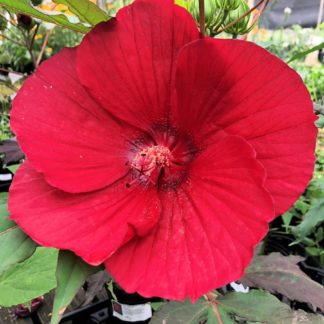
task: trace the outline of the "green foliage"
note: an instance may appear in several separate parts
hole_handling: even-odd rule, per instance
[[[301,243],[305,246],[306,252],[318,260],[318,262],[324,267],[324,253],[323,246],[324,238],[322,225],[324,222],[324,169],[324,154],[323,145],[322,132],[320,129],[320,135],[318,141],[317,158],[315,168],[315,173],[313,179],[302,196],[298,200],[291,209],[282,216],[284,233],[291,234],[297,239],[294,244]]]
[[[25,35],[13,28],[6,32],[9,38],[14,40],[15,42],[6,39],[2,41],[0,49],[0,63],[8,65],[15,71],[23,72],[29,72],[28,70],[32,69],[32,58],[30,52],[24,43]],[[82,35],[76,32],[60,27],[54,28],[49,37],[45,51],[43,55],[43,59],[50,57],[64,47],[72,47],[78,44],[82,40]],[[47,30],[44,26],[40,26],[38,32],[34,41],[33,50],[35,57],[39,56],[44,39]],[[15,53],[15,55],[11,55],[11,53]]]
[[[302,240],[314,230],[317,226],[323,222],[324,222],[324,199],[319,199],[315,204],[311,206],[307,213],[306,212],[302,221],[298,226],[297,228],[299,231],[298,235],[300,238],[300,240]],[[319,234],[320,232],[318,232],[319,238],[322,242],[323,236]],[[321,232],[322,232],[323,232],[323,228],[320,228]]]
[[[16,224],[8,219],[9,214],[7,208],[7,193],[1,193],[1,197],[2,201],[0,204],[0,266],[0,275],[6,270],[17,263],[22,261],[31,256],[34,251],[36,247],[36,243],[31,240]]]
[[[290,309],[289,306],[281,302],[275,297],[267,292],[259,290],[252,290],[248,293],[242,293],[232,292],[223,296],[219,296],[213,301],[207,300],[203,298],[199,299],[195,304],[191,304],[188,300],[182,303],[176,302],[169,302],[162,306],[153,316],[150,324],[180,324],[184,323],[189,324],[201,324],[199,323],[215,324],[219,324],[215,312],[218,312],[221,319],[224,324],[246,323],[269,323],[274,324],[291,323],[295,322],[298,318],[302,318],[307,322],[314,323],[322,323],[323,317],[302,312],[295,312]]]
[[[291,58],[289,59],[287,63],[304,58],[306,55],[319,50],[324,48],[324,42],[311,48],[296,54]]]
[[[284,256],[279,253],[274,253],[264,256],[258,256],[253,259],[252,263],[248,268],[244,276],[240,281],[243,282],[245,286],[261,288],[273,293],[279,293],[287,297],[291,300],[296,300],[301,302],[310,303],[314,308],[318,308],[324,311],[324,299],[321,297],[324,296],[324,288],[301,271],[297,263],[304,260],[304,258],[297,256]]]
[[[5,110],[7,111],[1,111],[0,109],[0,140],[8,139],[9,138],[13,135],[10,129],[9,122],[9,116],[8,109]],[[7,101],[1,101],[0,99],[0,105],[4,105],[5,106],[7,105]]]
[[[237,21],[233,26],[227,27],[225,31],[233,35],[242,35],[248,32],[250,29],[249,25],[251,14],[249,14],[242,19],[240,21],[239,18],[242,17],[250,9],[245,0],[240,0],[239,5],[235,10],[231,10],[224,20],[223,24],[222,24],[224,28],[233,22]]]
[[[224,28],[229,24],[239,19],[243,15],[250,9],[245,0],[204,0],[205,8],[205,21],[206,33],[210,36],[214,36],[218,34],[221,27]],[[226,28],[226,32],[229,34],[235,35],[235,37],[240,34],[244,34],[251,28],[248,26],[250,18],[250,14],[244,18],[239,21],[233,26]],[[196,21],[199,26],[199,0],[177,0],[176,3],[187,9],[192,15]]]
[[[197,324],[203,322],[207,318],[208,310],[211,307],[207,301],[202,298],[193,304],[188,300],[182,303],[172,301],[165,304],[154,314],[152,320],[149,322],[152,324],[162,324],[160,323],[169,324],[176,324],[180,323],[193,324]]]
[[[22,263],[18,263],[4,272],[0,276],[0,305],[7,307],[30,301],[32,299],[42,295],[48,292],[56,287],[56,280],[55,273],[58,255],[58,250],[48,248],[38,247],[33,255]]]
[[[2,16],[0,16],[0,31],[4,31],[7,27],[8,23],[6,18]]]
[[[90,27],[81,22],[80,19],[76,19],[68,16],[63,13],[43,12],[35,7],[31,6],[29,0],[0,0],[0,6],[2,6],[8,10],[18,13],[23,13],[42,20],[48,22],[68,28],[82,33],[87,33],[90,29]]]
[[[320,102],[321,98],[324,97],[324,65],[319,63],[317,60],[311,63],[305,63],[305,53],[309,54],[317,50],[323,46],[323,43],[314,46],[310,40],[319,39],[324,37],[324,33],[320,30],[306,29],[296,25],[288,29],[281,29],[273,31],[266,31],[266,39],[260,36],[262,33],[257,34],[251,39],[285,61],[290,62],[291,67],[298,72],[301,76],[309,91],[314,102]]]
[[[57,287],[55,293],[54,303],[52,313],[51,324],[58,324],[60,319],[68,305],[70,304],[81,286],[90,275],[98,271],[99,269],[98,267],[94,267],[87,264],[81,259],[71,252],[65,251],[60,251],[56,273],[57,283]]]
[[[240,5],[241,1],[239,0],[216,0],[218,7],[223,9],[224,10],[236,10]]]
[[[95,26],[97,24],[101,22],[109,20],[109,16],[96,5],[88,0],[52,0],[56,3],[63,4],[67,6],[70,11],[74,14],[83,22],[89,23],[91,26]]]

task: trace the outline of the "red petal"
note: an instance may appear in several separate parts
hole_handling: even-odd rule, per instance
[[[126,173],[125,163],[127,159],[126,155],[129,148],[126,139],[133,135],[130,127],[123,127],[118,124],[97,104],[88,95],[78,81],[74,65],[75,61],[75,49],[66,49],[48,60],[27,80],[15,99],[11,116],[11,126],[18,138],[20,145],[33,166],[45,175],[46,180],[53,185],[65,191],[74,192],[80,192],[98,189],[108,185],[120,178]]]
[[[148,190],[135,186],[126,189],[125,181],[121,181],[105,189],[91,193],[73,194],[61,191],[48,185],[41,174],[35,171],[26,161],[15,175],[13,183],[10,189],[9,208],[12,220],[16,221],[29,236],[41,245],[72,250],[90,264],[96,265],[101,263],[123,244],[135,235],[145,235],[156,223],[160,214],[160,202],[155,190]]]
[[[184,300],[188,295],[193,301],[205,293],[239,278],[251,259],[254,246],[262,239],[268,228],[267,223],[274,215],[272,199],[263,186],[265,175],[263,167],[256,161],[254,150],[241,138],[234,136],[227,136],[204,151],[192,164],[189,181],[176,191],[161,192],[163,211],[159,223],[149,236],[141,238],[135,238],[121,248],[105,262],[107,268],[123,288],[129,292],[137,292],[144,296],[158,296],[171,299]]]
[[[174,60],[179,49],[189,42],[198,38],[198,32],[195,22],[186,10],[174,5],[172,0],[137,0],[131,5],[124,8],[118,12],[117,18],[98,25],[86,36],[78,49],[77,56],[77,68],[82,83],[101,104],[115,116],[142,129],[152,125],[152,121],[158,123],[160,118],[166,118],[166,113],[170,105],[170,86]]]
[[[312,175],[315,157],[314,152],[317,130],[314,124],[315,117],[309,95],[298,74],[280,60],[263,49],[252,43],[235,40],[217,40],[208,38],[189,45],[182,50],[178,60],[176,73],[177,107],[174,111],[176,122],[189,131],[200,132],[200,136],[204,137],[203,132],[208,130],[207,124],[215,125],[231,134],[240,135],[249,141],[256,150],[258,160],[266,167],[267,177],[266,186],[273,196],[277,214],[284,212],[290,207],[304,190]]]

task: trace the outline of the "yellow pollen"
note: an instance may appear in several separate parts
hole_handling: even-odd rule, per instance
[[[168,148],[164,146],[160,146],[156,145],[157,146],[152,146],[145,148],[136,154],[131,164],[132,168],[145,175],[149,177],[156,168],[160,168],[169,167],[172,156],[171,152]]]

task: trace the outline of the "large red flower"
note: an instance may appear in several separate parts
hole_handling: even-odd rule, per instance
[[[269,221],[289,208],[303,191],[312,174],[316,131],[310,97],[299,76],[285,64],[265,50],[251,43],[237,40],[200,39],[195,23],[189,14],[170,0],[138,0],[133,4],[119,11],[117,18],[96,26],[76,49],[65,49],[47,61],[27,80],[15,99],[11,117],[12,127],[28,159],[16,173],[9,200],[11,216],[34,240],[43,245],[72,250],[90,264],[99,264],[103,262],[122,287],[129,292],[137,291],[144,296],[157,296],[181,300],[188,296],[195,299],[209,290],[239,278],[251,259],[253,248],[265,235]]]

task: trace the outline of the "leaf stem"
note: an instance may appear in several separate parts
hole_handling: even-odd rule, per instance
[[[217,303],[215,298],[211,292],[210,292],[206,294],[208,300],[211,305],[215,316],[219,324],[223,324],[223,322],[221,318],[217,307]]]
[[[204,0],[199,0],[199,16],[200,30],[200,34],[201,38],[204,38],[205,36],[205,13]]]
[[[36,68],[38,67],[40,63],[44,53],[48,40],[51,30],[47,30],[46,33],[41,49],[41,50],[38,56],[36,63]]]

